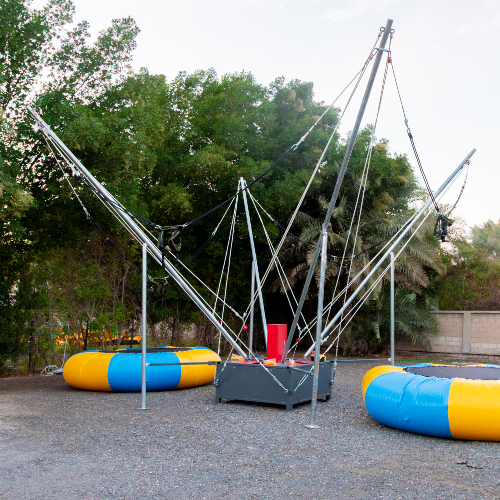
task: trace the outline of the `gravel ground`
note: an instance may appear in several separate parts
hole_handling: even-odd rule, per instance
[[[234,402],[214,405],[214,388],[210,386],[185,390],[148,394],[149,411],[138,411],[140,393],[101,393],[80,391],[67,386],[61,376],[0,379],[0,499],[99,499],[103,498],[130,499],[155,498],[196,499],[244,498],[347,499],[434,499],[451,498],[455,499],[500,498],[500,444],[446,440],[405,433],[382,426],[368,416],[362,400],[361,381],[364,373],[376,363],[341,364],[332,399],[318,404],[318,430],[308,430],[304,426],[309,420],[309,405],[303,405],[287,413],[280,407]]]

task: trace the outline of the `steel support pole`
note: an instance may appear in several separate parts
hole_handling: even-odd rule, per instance
[[[141,393],[141,410],[147,410],[146,403],[146,369],[147,365],[146,360],[147,338],[146,336],[147,330],[146,325],[147,327],[147,245],[145,242],[142,247],[142,337],[141,341],[142,347],[142,370]]]
[[[244,179],[240,177],[240,184],[243,196],[249,235],[250,242],[253,260],[254,264],[255,276],[258,288],[258,293],[262,320],[264,331],[265,342],[267,348],[267,324],[262,293],[259,270],[258,270],[256,253],[255,248],[251,223],[249,209],[247,199],[246,187],[246,183]],[[252,295],[252,302],[254,300]]]
[[[353,293],[324,329],[322,335],[323,339],[333,327],[344,311],[354,300],[360,293],[364,286],[368,284],[374,274],[382,264],[390,255],[401,241],[426,211],[433,202],[430,196],[429,199],[418,213],[413,218],[403,232],[399,235],[386,252],[380,259]],[[435,193],[432,198],[436,199],[470,159],[477,149],[473,149],[454,171]],[[314,348],[312,345],[304,354],[304,358],[308,357]]]
[[[390,363],[393,367],[395,363],[395,324],[394,320],[395,310],[395,297],[394,280],[395,276],[394,263],[394,252],[391,252],[390,256],[391,258],[391,273],[390,296],[390,359],[391,361]]]
[[[315,350],[312,394],[310,424],[305,426],[308,428],[313,429],[320,427],[316,423],[316,415],[317,399],[319,375],[319,366],[321,355],[320,351],[321,347],[322,322],[323,312],[324,287],[320,287],[318,299],[318,307],[316,331]],[[327,233],[325,229],[322,234],[321,245],[322,250],[321,255],[322,259],[326,258],[327,248]],[[321,266],[320,282],[324,282],[325,278],[325,272],[326,268]]]
[[[324,231],[329,225],[333,210],[335,207],[340,189],[352,152],[369,98],[380,63],[385,46],[391,31],[393,20],[388,19],[374,62],[372,69],[358,114],[348,143],[343,161],[337,178],[336,183],[322,227]],[[312,278],[319,254],[319,248],[316,248],[311,262],[310,267],[292,324],[285,348],[282,360],[283,362],[290,347],[290,346]],[[321,267],[326,266],[326,253],[324,258],[321,262]],[[320,245],[319,239],[316,247]]]
[[[245,352],[236,342],[217,319],[210,309],[203,304],[189,284],[171,263],[167,259],[163,259],[166,270],[169,274],[212,323],[224,336],[235,350],[242,356],[246,356]],[[50,135],[86,178],[101,195],[111,200],[118,206],[123,208],[121,204],[100,184],[57,136],[40,116],[29,106],[27,108],[38,123],[43,126],[43,133]],[[162,262],[162,255],[155,243],[152,242],[145,233],[128,214],[125,210],[119,210],[123,220],[134,234],[140,243],[146,243],[152,256],[160,263]]]
[[[254,316],[254,306],[255,284],[255,264],[252,259],[251,285],[251,300],[250,304],[251,304],[250,314],[249,337],[249,344],[248,342],[249,352],[248,357],[250,358],[251,354],[253,350],[253,338]]]

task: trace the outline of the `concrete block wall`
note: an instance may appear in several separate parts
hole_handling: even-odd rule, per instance
[[[470,340],[471,352],[475,354],[500,354],[500,313],[476,312],[472,315]]]
[[[500,355],[500,311],[485,312],[481,311],[435,311],[438,321],[438,333],[434,335],[430,334],[426,336],[431,346],[429,351],[425,346],[412,343],[408,340],[397,340],[395,345],[396,351],[426,351],[436,353],[491,355]]]

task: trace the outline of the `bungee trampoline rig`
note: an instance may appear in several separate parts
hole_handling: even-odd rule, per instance
[[[203,214],[188,222],[166,226],[154,223],[127,209],[92,175],[32,108],[28,108],[65,178],[90,221],[109,246],[143,276],[143,347],[141,355],[125,351],[112,353],[84,352],[71,357],[66,364],[64,374],[66,381],[76,387],[95,390],[141,390],[144,410],[146,390],[163,390],[215,382],[217,403],[229,399],[276,403],[291,409],[295,403],[312,401],[310,427],[315,428],[316,403],[318,398],[329,399],[335,377],[340,336],[370,295],[380,284],[395,261],[432,213],[431,204],[436,209],[436,232],[442,240],[446,235],[451,209],[446,215],[441,213],[439,202],[468,165],[475,150],[471,151],[436,192],[432,192],[422,167],[408,123],[394,69],[391,45],[393,37],[392,19],[382,28],[360,70],[304,135],[264,172],[247,184],[244,178],[239,179],[235,194]],[[409,137],[429,195],[429,199],[390,235],[360,252],[355,251],[379,115],[389,70],[393,74]],[[279,258],[285,239],[290,236],[300,241],[290,230],[318,171],[324,166],[325,155],[333,140],[341,120],[364,76],[369,73],[368,81],[348,143],[317,243],[306,243],[314,250],[301,296],[296,298]],[[204,348],[184,349],[170,346],[159,351],[146,349],[145,313],[147,306],[147,280],[158,283],[146,273],[148,254],[167,274],[159,281],[173,280],[198,307],[219,332],[218,353]],[[294,153],[349,87],[350,94],[337,122],[311,174],[303,193],[285,227],[279,224],[252,195],[250,187],[267,175],[288,156]],[[342,255],[334,256],[327,253],[328,228],[382,57],[386,60],[377,111],[367,152],[355,205]],[[243,314],[236,311],[226,300],[239,199],[243,199],[252,258],[249,268],[252,274],[250,302]],[[101,230],[86,208],[69,178],[68,171],[93,193],[143,248],[142,273]],[[187,267],[216,236],[219,227],[232,211],[230,232],[217,290],[211,289]],[[288,333],[286,325],[269,324],[262,295],[263,287],[272,270],[277,272],[294,318]],[[192,257],[184,262],[180,257],[182,230],[225,206],[224,214],[208,239]],[[264,230],[271,258],[263,274],[259,270],[253,239],[250,206],[254,209]],[[347,268],[347,283],[341,288],[339,271],[331,299],[325,302],[325,270],[328,257]],[[319,268],[318,314],[312,322],[306,321],[302,311],[312,278]],[[266,359],[253,352],[253,327],[254,305],[257,301],[259,305],[267,351]],[[268,219],[283,231],[279,242],[274,246],[265,228],[264,219]],[[298,344],[308,335],[313,343],[300,360],[295,358]],[[241,322],[241,326],[233,330],[224,317],[229,309]],[[219,356],[222,336],[230,343],[231,351],[224,361]],[[214,297],[212,302],[193,286],[189,280],[194,280]],[[326,362],[326,352],[335,348],[334,363]],[[353,268],[353,260],[362,256],[364,265],[359,269]],[[243,342],[242,335],[248,329],[247,322],[250,326],[248,343]],[[351,255],[347,253],[348,241],[353,241]],[[367,252],[377,252],[367,260]],[[338,310],[330,320],[334,308]]]

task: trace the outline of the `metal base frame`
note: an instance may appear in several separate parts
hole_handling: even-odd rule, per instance
[[[225,366],[223,362],[217,365],[215,404],[221,403],[223,399],[230,400],[235,400],[284,405],[287,411],[292,410],[294,405],[312,400],[313,372],[307,373],[313,368],[313,363],[303,363],[292,366],[286,364],[266,365],[267,369],[279,380],[283,387],[278,384],[268,372],[256,363],[250,363],[229,361]],[[319,368],[319,380],[317,398],[327,401],[331,398],[332,378],[332,362],[321,362]]]

